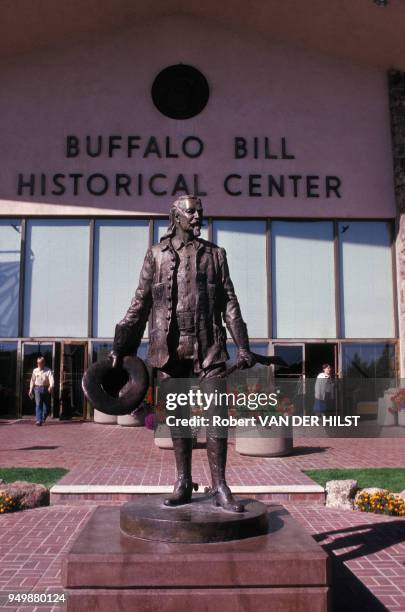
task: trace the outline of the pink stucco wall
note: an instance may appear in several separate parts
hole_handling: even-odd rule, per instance
[[[176,176],[182,172],[192,188],[192,174],[198,174],[200,187],[209,193],[203,199],[206,212],[215,216],[356,217],[390,218],[395,217],[386,73],[329,58],[278,46],[270,46],[263,41],[224,29],[212,23],[185,17],[173,17],[152,23],[145,23],[134,29],[104,35],[79,45],[63,46],[3,60],[0,65],[0,214],[89,214],[166,213]],[[114,195],[113,190],[100,197],[90,195],[84,188],[76,197],[69,188],[64,196],[40,195],[38,175],[35,195],[17,195],[17,177],[20,172],[25,175],[45,173],[49,177],[56,173],[101,173],[113,180],[116,173],[143,174],[145,182],[154,173],[166,173],[169,193],[161,197],[151,195],[146,187],[143,195]],[[159,113],[151,101],[150,90],[155,76],[163,67],[180,62],[194,65],[205,74],[212,91],[208,104],[200,116],[184,121],[171,120]],[[65,158],[65,138],[70,134],[80,136],[140,135],[144,144],[154,135],[161,144],[167,135],[176,151],[185,136],[199,136],[206,148],[199,158],[158,159],[153,156],[128,158],[123,150],[113,156]],[[263,197],[248,197],[248,174],[269,175],[320,175],[320,198],[292,197],[290,187],[284,197],[268,197],[263,178]],[[296,158],[287,160],[233,159],[233,139],[237,136],[248,138],[268,136],[278,151],[281,138],[286,137],[288,149]],[[341,198],[325,196],[323,185],[326,174],[341,178]],[[226,195],[223,185],[224,179],[230,173],[244,175],[242,181],[232,181],[232,187],[241,186],[244,193],[237,197]]]

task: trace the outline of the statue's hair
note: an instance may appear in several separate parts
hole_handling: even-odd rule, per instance
[[[202,204],[200,198],[194,195],[185,194],[181,196],[174,201],[171,206],[169,213],[169,225],[165,233],[160,240],[160,241],[164,240],[168,238],[172,238],[175,234],[175,215],[179,205],[184,201],[193,200]]]

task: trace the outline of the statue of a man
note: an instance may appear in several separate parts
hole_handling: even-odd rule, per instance
[[[112,352],[113,366],[117,365],[124,356],[134,354],[139,347],[149,315],[152,310],[148,364],[159,370],[161,379],[197,377],[201,380],[213,383],[226,375],[225,361],[229,358],[226,347],[226,334],[223,325],[224,321],[238,349],[237,366],[241,369],[254,366],[255,359],[250,350],[248,334],[229,273],[225,250],[212,243],[199,238],[203,214],[201,201],[197,196],[187,195],[178,198],[172,205],[170,211],[170,226],[160,242],[147,251],[140,276],[139,284],[125,317],[117,324]],[[207,452],[212,480],[212,492],[215,504],[234,512],[244,511],[242,505],[235,500],[225,480],[225,470],[228,438],[216,435],[210,427],[207,432]],[[190,503],[193,487],[191,469],[192,437],[176,437],[172,435],[176,462],[177,476],[173,494],[165,500],[165,504],[170,506]]]

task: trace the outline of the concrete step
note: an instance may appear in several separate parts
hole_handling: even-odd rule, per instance
[[[171,493],[173,488],[171,485],[112,485],[56,484],[51,489],[51,504],[64,504],[75,505],[81,503],[105,504],[107,502],[113,502],[128,501],[140,495],[162,494]],[[234,495],[253,498],[265,502],[301,502],[325,504],[325,491],[322,486],[315,484],[277,485],[239,485],[231,486]],[[200,491],[204,491],[204,487],[209,485],[200,485]]]

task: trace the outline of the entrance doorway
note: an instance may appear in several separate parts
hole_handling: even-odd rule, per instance
[[[50,416],[63,419],[80,418],[86,418],[86,401],[81,386],[82,377],[87,366],[87,342],[78,341],[48,342],[24,342],[22,348],[22,368],[20,402],[20,416],[35,416],[35,402],[28,397],[28,392],[33,369],[37,366],[37,357],[44,356],[47,367],[53,371],[55,382],[54,392],[51,401],[51,412]]]
[[[332,375],[336,375],[337,365],[337,344],[329,343],[309,343],[305,345],[305,373],[307,378],[316,378],[321,371],[322,373],[322,364],[330,364],[332,367]]]
[[[306,382],[305,405],[305,411],[308,415],[312,413],[315,396],[315,384],[317,376],[322,372],[322,365],[329,364],[332,368],[332,377],[336,376],[338,361],[338,348],[337,344],[331,343],[309,343],[305,345],[305,368]],[[328,410],[332,413],[337,414],[338,398],[338,386],[335,384],[335,391],[333,400],[331,400]]]
[[[55,408],[57,411],[58,401],[58,393],[59,383],[57,374],[58,374],[59,353],[57,343],[53,342],[24,342],[22,348],[22,375],[20,399],[20,414],[23,416],[35,416],[35,402],[28,397],[29,387],[33,369],[37,367],[37,358],[41,356],[45,358],[46,366],[50,368],[54,373],[55,383],[54,392],[51,399],[51,412],[50,416],[55,416]]]
[[[338,347],[337,343],[282,343],[274,345],[274,355],[282,358],[286,363],[286,367],[278,367],[274,377],[288,381],[288,387],[293,396],[296,408],[304,414],[312,414],[313,410],[316,377],[322,372],[322,365],[327,363],[332,366],[333,376],[336,371],[338,362]],[[336,411],[337,402],[337,398],[335,395],[333,410]]]

